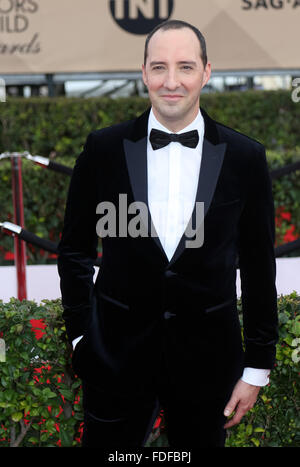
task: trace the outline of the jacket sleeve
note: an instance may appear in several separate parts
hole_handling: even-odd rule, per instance
[[[93,152],[93,138],[91,132],[88,136],[82,152],[77,159],[73,171],[69,187],[65,211],[63,231],[58,247],[58,269],[62,299],[63,317],[65,321],[67,334],[70,342],[75,338],[84,334],[88,315],[91,308],[91,298],[93,286],[93,277],[95,270],[93,264],[97,256],[96,211],[96,185]]]
[[[272,192],[272,185],[264,148],[260,145],[253,153],[253,162],[245,204],[241,215],[239,227],[239,260],[241,284],[241,295],[243,315],[243,327],[245,350],[244,367],[271,369],[274,365],[276,352],[276,344],[278,340],[278,329],[276,277],[276,263],[274,250],[275,234],[275,225],[274,204]]]

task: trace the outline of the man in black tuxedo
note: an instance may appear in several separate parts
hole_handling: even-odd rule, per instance
[[[151,108],[137,119],[92,132],[75,164],[67,199],[64,227],[59,247],[58,266],[67,333],[74,350],[72,358],[75,372],[83,379],[83,402],[85,414],[83,446],[112,447],[144,446],[160,407],[164,410],[169,447],[224,446],[226,429],[236,424],[255,403],[260,387],[268,383],[269,372],[274,363],[277,334],[277,294],[275,284],[276,265],[274,255],[274,208],[271,185],[264,147],[254,140],[212,120],[199,105],[200,92],[210,78],[211,64],[207,61],[205,39],[195,27],[180,21],[167,21],[154,30],[146,39],[143,78],[149,92]],[[236,303],[236,265],[240,268],[242,296],[244,336],[243,349]],[[93,278],[99,230],[102,236],[102,263],[94,286]],[[139,213],[140,236],[132,229],[124,233],[124,218],[128,227]],[[114,213],[116,222],[106,231],[104,220],[111,221]],[[199,205],[203,207],[204,222],[199,222]],[[147,210],[134,211],[133,206],[146,206]],[[226,419],[234,410],[236,414],[226,424]],[[199,245],[199,231],[204,235]]]

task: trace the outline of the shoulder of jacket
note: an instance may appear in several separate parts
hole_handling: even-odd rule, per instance
[[[93,140],[93,142],[98,143],[108,142],[113,143],[127,136],[130,132],[132,128],[134,120],[129,120],[124,122],[112,125],[108,127],[103,128],[92,131],[88,136],[88,140],[89,139]]]
[[[220,139],[226,142],[241,145],[246,149],[253,150],[260,152],[264,152],[265,148],[263,144],[251,137],[219,122],[216,123],[220,137]]]

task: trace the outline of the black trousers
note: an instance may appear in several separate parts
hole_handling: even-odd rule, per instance
[[[116,448],[136,448],[144,446],[148,438],[160,409],[164,409],[164,416],[169,447],[179,449],[202,447],[223,447],[225,443],[226,433],[223,427],[226,419],[223,414],[226,400],[209,399],[207,394],[200,395],[196,403],[183,395],[175,395],[165,387],[159,388],[155,392],[133,397],[118,395],[98,389],[83,382],[84,429],[82,447],[94,447],[103,449]]]

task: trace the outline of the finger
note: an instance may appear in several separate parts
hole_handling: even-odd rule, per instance
[[[234,415],[224,426],[225,430],[226,429],[238,424],[247,411],[247,410],[242,409],[239,405],[236,412]]]

